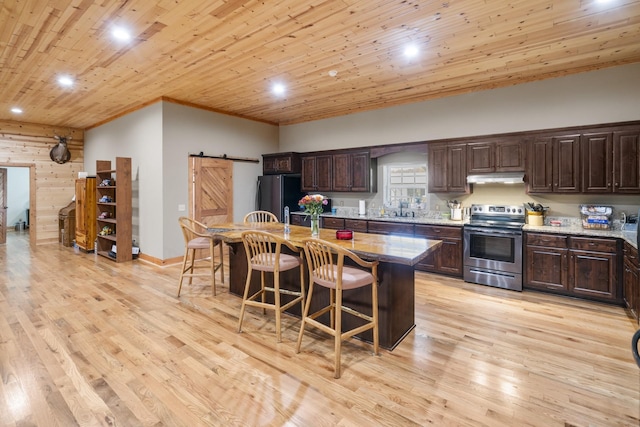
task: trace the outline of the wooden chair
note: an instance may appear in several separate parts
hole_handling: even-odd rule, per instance
[[[207,226],[193,219],[186,217],[179,217],[179,223],[182,230],[185,242],[185,252],[182,265],[177,296],[179,298],[184,279],[188,276],[190,285],[194,277],[210,277],[213,297],[216,295],[216,282],[215,273],[219,268],[221,272],[221,280],[224,284],[224,271],[223,256],[224,250],[222,240],[214,238],[211,234],[207,232]],[[208,251],[208,257],[196,259],[196,250]],[[216,245],[219,249],[219,257],[216,262],[215,251]],[[194,271],[208,269],[208,272],[197,273]]]
[[[317,239],[305,239],[305,256],[309,272],[309,287],[295,353],[299,353],[303,335],[307,323],[333,336],[334,340],[335,359],[334,364],[334,378],[341,378],[341,345],[342,341],[366,330],[373,329],[373,351],[377,356],[379,347],[378,304],[378,295],[377,291],[378,281],[377,273],[378,261],[370,262],[365,261],[352,252],[332,243]],[[371,286],[371,316],[343,304],[343,290],[355,289],[366,286]],[[329,304],[313,313],[309,313],[315,283],[330,290]],[[360,326],[344,331],[342,321],[343,312],[367,321]],[[319,322],[317,318],[327,312],[332,316],[329,326]],[[370,269],[370,272],[359,268],[344,265],[345,258],[349,258],[359,266]]]
[[[244,219],[244,223],[255,222],[279,222],[279,221],[276,215],[270,212],[266,211],[253,211],[245,215]]]
[[[238,324],[238,332],[242,332],[242,324],[246,306],[262,307],[265,314],[267,309],[275,310],[276,320],[276,332],[277,342],[281,342],[281,314],[290,307],[299,302],[301,311],[304,305],[305,289],[304,285],[303,250],[294,246],[286,240],[267,232],[257,231],[246,231],[241,234],[248,262],[248,269],[245,287]],[[300,290],[290,290],[280,288],[280,273],[297,267],[300,269]],[[260,272],[260,289],[249,296],[252,274],[254,270]],[[297,256],[281,253],[282,245],[301,255]],[[267,286],[265,279],[267,273],[273,273],[273,286]],[[283,304],[282,295],[294,296],[292,300]],[[266,298],[268,294],[273,297],[273,302],[267,302]]]

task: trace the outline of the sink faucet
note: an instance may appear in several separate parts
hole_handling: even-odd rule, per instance
[[[404,216],[408,216],[408,212],[404,212],[406,213],[404,215],[402,209],[405,208],[405,209],[408,208],[408,203],[406,202],[400,202],[400,215],[398,215],[402,217]]]

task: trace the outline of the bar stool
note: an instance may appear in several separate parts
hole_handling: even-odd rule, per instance
[[[276,320],[276,330],[277,342],[281,342],[281,313],[298,302],[302,311],[304,304],[305,291],[303,262],[302,260],[303,250],[294,246],[286,240],[270,233],[262,231],[256,230],[252,231],[245,231],[241,234],[248,263],[248,271],[238,324],[238,332],[242,332],[242,324],[246,306],[263,307],[263,314],[268,309],[275,310]],[[300,291],[280,288],[280,273],[297,267],[300,269]],[[260,289],[249,297],[252,274],[254,270],[259,271],[261,276]],[[266,273],[273,273],[273,286],[267,286],[265,282]],[[281,253],[282,245],[301,255],[297,256]],[[292,300],[282,305],[282,295],[294,296]],[[273,302],[266,302],[267,293],[273,294]]]
[[[309,287],[295,353],[299,353],[303,335],[307,323],[333,336],[335,356],[334,365],[334,378],[341,378],[341,345],[342,341],[366,330],[373,329],[373,351],[377,356],[379,347],[378,304],[378,296],[377,292],[378,280],[377,273],[378,261],[370,262],[365,261],[352,252],[332,243],[317,239],[303,239],[305,246],[305,256],[309,272]],[[343,290],[360,288],[366,286],[371,286],[371,316],[343,304]],[[314,283],[330,289],[329,304],[309,315]],[[343,312],[367,321],[363,325],[342,332],[342,316]],[[317,318],[327,312],[331,315],[330,326],[320,323]],[[371,269],[371,271],[344,265],[345,258],[349,258],[359,266]]]
[[[279,221],[275,214],[267,211],[254,211],[246,214],[243,220],[244,223],[255,222],[279,222]]]
[[[179,297],[185,276],[189,278],[189,284],[192,284],[193,277],[210,277],[213,297],[216,295],[216,284],[215,273],[219,268],[221,272],[221,280],[224,284],[224,271],[223,256],[224,252],[222,240],[214,238],[211,234],[207,233],[207,226],[193,219],[186,217],[179,217],[179,223],[182,230],[185,242],[185,252],[182,265],[177,296]],[[195,259],[195,254],[198,249],[208,252],[208,256],[204,258]],[[219,248],[219,260],[216,262],[215,251],[217,245]],[[202,270],[207,269],[207,272],[199,273],[194,272],[197,269]]]

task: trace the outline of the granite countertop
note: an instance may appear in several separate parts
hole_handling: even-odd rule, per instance
[[[362,216],[355,214],[340,214],[322,213],[321,217],[337,218],[358,220],[375,221],[392,222],[437,225],[444,225],[461,227],[469,221],[451,220],[447,218],[442,218],[422,216],[410,217],[399,217],[391,215],[379,216],[381,215],[368,215]],[[304,212],[291,212],[291,214],[306,215]]]
[[[532,232],[538,232],[573,235],[583,235],[597,237],[620,238],[630,243],[633,247],[637,248],[636,231],[614,230],[608,230],[586,229],[579,225],[557,226],[534,226],[526,224],[523,231]]]
[[[545,225],[541,226],[525,225],[523,230],[529,232],[538,232],[558,234],[577,235],[611,238],[621,238],[637,249],[636,231],[628,231],[615,229],[609,230],[586,229],[582,227],[581,222],[570,222],[561,226],[557,226]],[[439,218],[432,216],[405,217],[370,215],[361,216],[354,213],[340,214],[323,213],[321,217],[330,217],[348,219],[357,219],[371,221],[393,222],[435,225],[456,226],[461,227],[468,222],[468,220],[458,221],[451,220],[447,218]],[[292,212],[292,214],[305,215],[305,212]]]

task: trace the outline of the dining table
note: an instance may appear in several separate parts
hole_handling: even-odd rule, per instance
[[[407,236],[400,236],[353,232],[353,237],[348,240],[338,239],[336,230],[321,228],[318,238],[338,245],[351,251],[363,259],[369,261],[378,261],[378,291],[379,337],[380,347],[392,351],[415,326],[415,265],[437,249],[442,242],[438,240]],[[285,239],[298,249],[304,248],[304,240],[312,237],[310,228],[273,222],[271,223],[221,223],[210,225],[208,229],[209,233],[221,239],[229,247],[229,293],[243,297],[248,270],[247,258],[242,240],[242,232],[249,230],[261,230]],[[371,314],[371,292],[365,288],[344,291],[343,301],[355,309]],[[300,274],[294,269],[280,274],[280,286],[289,289],[300,289]],[[329,290],[317,285],[314,289],[311,311],[324,306],[329,302]],[[344,320],[345,328],[357,327],[363,320],[356,317],[346,316]],[[258,290],[260,286],[260,274],[255,270],[250,282],[251,292]],[[368,330],[355,337],[368,342],[372,342],[372,331]],[[287,310],[289,314],[300,317],[302,313],[298,304]],[[321,320],[328,323],[330,319],[327,313]],[[272,278],[268,277],[267,286],[272,286]],[[309,273],[305,272],[305,282],[308,282]],[[283,246],[283,252],[294,253]]]

